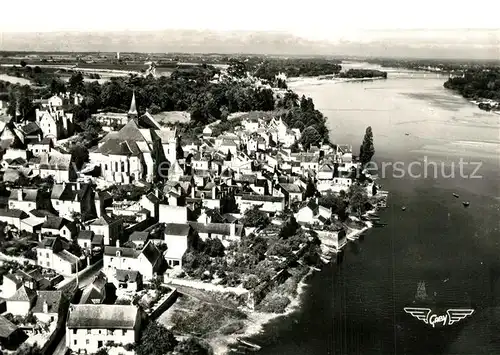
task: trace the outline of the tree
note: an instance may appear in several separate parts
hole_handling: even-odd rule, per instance
[[[361,163],[365,165],[369,162],[370,162],[375,152],[373,141],[373,138],[372,129],[370,125],[366,130],[364,138],[361,146],[360,147],[360,154],[359,158]]]
[[[191,337],[184,340],[179,343],[175,348],[175,352],[180,354],[191,355],[212,355],[213,351],[209,345],[204,342],[202,342],[196,338]]]
[[[108,349],[104,347],[100,347],[98,351],[93,354],[94,355],[108,355],[109,353]]]
[[[313,179],[309,179],[306,189],[305,193],[305,197],[308,198],[313,197],[316,193],[316,188],[312,180]]]
[[[72,160],[75,164],[77,169],[80,170],[85,162],[88,162],[89,158],[89,152],[87,148],[82,144],[81,143],[77,143],[72,146],[70,150],[71,156],[72,156]]]
[[[42,355],[42,352],[40,348],[36,342],[33,346],[31,346],[29,345],[25,343],[26,344],[22,344],[14,354],[15,355]]]
[[[26,67],[27,64],[26,61],[22,60],[20,62],[21,67],[24,67],[22,68]]]
[[[268,215],[264,212],[260,210],[260,206],[254,206],[254,207],[247,210],[244,214],[244,216],[242,220],[243,224],[248,227],[259,227],[268,225],[270,222]]]
[[[349,195],[349,204],[352,210],[356,211],[359,218],[361,215],[364,211],[366,206],[369,202],[366,190],[364,187],[358,184],[354,184],[350,186]]]
[[[50,86],[50,90],[51,94],[56,95],[62,92],[66,92],[66,89],[65,84],[59,79],[55,78],[51,80]]]
[[[77,72],[72,75],[69,80],[68,83],[69,88],[72,93],[83,93],[84,89],[85,89],[84,82],[83,74],[81,72]]]
[[[150,322],[141,336],[140,341],[137,346],[136,353],[138,355],[163,355],[173,350],[178,343],[173,334],[173,333],[164,326],[156,322]]]
[[[100,133],[102,130],[102,126],[100,122],[95,118],[91,117],[84,122],[83,127],[83,138],[89,142],[93,142],[98,138]]]
[[[204,251],[205,253],[206,254],[211,257],[220,257],[224,256],[224,251],[225,249],[221,241],[217,238],[210,238],[205,241]]]

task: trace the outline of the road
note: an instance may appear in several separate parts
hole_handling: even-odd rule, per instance
[[[79,289],[81,290],[91,283],[96,275],[102,270],[102,259],[100,261],[91,266],[89,271],[79,278]],[[60,335],[59,341],[52,355],[66,355],[67,349],[65,342],[65,327]]]

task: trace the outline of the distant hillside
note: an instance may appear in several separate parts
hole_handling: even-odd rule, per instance
[[[0,50],[29,51],[67,51],[80,52],[91,51],[114,52],[174,52],[197,53],[240,53],[280,55],[320,55],[435,58],[500,59],[500,30],[459,30],[433,31],[419,30],[363,32],[355,38],[348,38],[334,42],[310,40],[286,33],[274,32],[226,32],[183,30],[154,31],[88,32],[8,33],[0,33]]]

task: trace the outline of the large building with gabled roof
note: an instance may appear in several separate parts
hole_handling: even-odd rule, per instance
[[[149,182],[154,179],[156,166],[164,162],[173,163],[176,158],[177,136],[175,131],[162,128],[154,118],[149,113],[139,116],[137,112],[134,93],[128,115],[129,119],[128,123],[118,131],[109,133],[101,140],[96,148],[90,152],[90,161],[101,168],[101,175],[106,181],[127,184],[139,180],[145,180]]]

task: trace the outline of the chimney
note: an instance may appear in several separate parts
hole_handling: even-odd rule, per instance
[[[216,199],[217,198],[216,194],[217,190],[216,192],[217,187],[215,184],[212,188],[212,199]]]
[[[44,241],[43,240],[41,232],[39,232],[38,237],[38,241],[40,242]]]
[[[193,187],[195,186],[191,187],[191,198],[195,198],[195,187]]]
[[[74,184],[71,185],[72,191],[75,191],[77,188],[78,187]]]
[[[77,182],[76,185],[76,190],[80,190],[81,189],[81,185],[80,182]]]
[[[48,304],[45,300],[43,303],[43,313],[48,313]]]
[[[230,237],[234,237],[235,235],[236,224],[234,223],[230,223]]]
[[[23,193],[22,189],[19,189],[18,192],[18,201],[22,201],[23,199],[22,195]]]
[[[116,247],[119,248],[120,248],[120,241],[118,238],[116,241]]]

